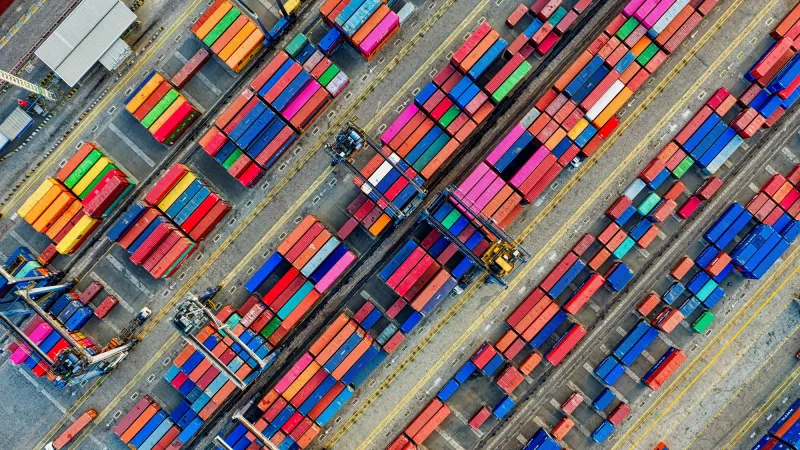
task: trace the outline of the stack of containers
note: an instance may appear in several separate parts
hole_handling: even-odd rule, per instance
[[[534,16],[533,20],[513,42],[509,47],[509,54],[520,52],[526,57],[530,55],[534,49],[540,56],[548,53],[568,30],[572,27],[578,18],[592,2],[592,0],[578,0],[573,7],[568,10],[563,6],[561,1],[537,0],[530,8],[522,7],[515,11],[506,23],[513,28],[528,10]]]
[[[322,295],[341,279],[356,259],[356,255],[324,226],[316,217],[309,215],[296,226],[278,246],[276,251],[267,260],[251,277],[244,286],[249,293],[264,292],[262,302],[270,317],[264,329],[258,331],[274,345],[281,341],[288,333],[316,304]]]
[[[172,78],[170,81],[176,88],[181,89],[187,84],[189,80],[193,78],[211,57],[208,51],[204,48],[200,48]]]
[[[389,216],[395,219],[395,211],[388,208],[388,200],[397,208],[402,211],[416,198],[419,193],[406,177],[411,178],[416,185],[421,186],[425,183],[423,179],[417,172],[415,166],[410,166],[408,160],[403,159],[388,147],[382,147],[359,172],[369,184],[363,182],[362,178],[353,178],[354,183],[371,203],[379,206],[386,213],[387,217],[380,216],[378,220],[383,222],[376,227],[384,228],[389,223]],[[393,167],[392,162],[403,171],[402,173]]]
[[[759,440],[753,448],[756,449],[793,449],[800,447],[800,399],[796,399],[792,405],[787,409],[769,429],[767,433]]]
[[[164,76],[153,70],[125,100],[126,108],[153,136],[161,144],[172,145],[201,114],[191,102],[184,97]]]
[[[215,412],[220,409],[237,389],[233,382],[192,346],[186,346],[173,361],[173,365],[164,375],[165,380],[184,397],[178,407],[170,414],[170,418],[181,431],[174,441],[185,445]],[[251,298],[238,312],[230,305],[226,305],[215,314],[218,319],[226,324],[237,337],[261,359],[266,359],[274,347],[259,332],[259,328],[267,321],[262,318],[265,312],[263,305],[258,302],[258,298]],[[205,347],[242,380],[247,384],[251,382],[260,372],[258,365],[244,350],[229,337],[222,334],[209,324],[195,336]]]
[[[309,348],[267,392],[257,405],[261,416],[253,425],[275,445],[284,448],[294,447],[305,448],[333,418],[339,410],[354,394],[353,386],[359,386],[388,354],[376,340],[354,320],[341,313]],[[247,432],[243,425],[236,425],[224,439],[233,448],[245,448],[256,439]]]
[[[226,202],[205,182],[187,167],[181,164],[174,164],[145,196],[144,201],[135,203],[107,233],[110,240],[117,242],[129,252],[131,261],[136,265],[140,265],[155,278],[169,278],[197,247],[197,243],[203,240],[222,220],[231,209],[231,205]]]
[[[776,174],[772,176],[759,192],[746,206],[747,211],[751,213],[757,222],[772,226],[788,235],[787,239],[793,240],[797,221],[800,214],[800,191],[797,187],[797,183],[800,182],[800,166],[796,166],[787,176]]]
[[[176,425],[170,414],[163,410],[161,406],[146,394],[123,416],[112,431],[130,448],[147,450],[155,448],[168,448],[181,433],[181,429]]]
[[[85,143],[64,165],[57,173],[55,177],[46,179],[20,207],[16,213],[37,231],[44,233],[56,244],[55,248],[58,253],[67,254],[74,252],[110,212],[133,187],[135,183],[92,143]]]
[[[577,155],[590,156],[613,131],[619,123],[616,114],[635,92],[666,59],[671,51],[688,36],[714,2],[706,1],[696,9],[680,1],[667,8],[655,8],[646,13],[642,8],[652,8],[654,2],[631,2],[624,10],[568,69],[534,107],[486,159],[485,163],[527,200],[533,201]],[[696,20],[686,21],[686,13],[679,14],[675,12],[684,10]]]
[[[672,375],[686,359],[686,355],[679,349],[671,347],[645,375],[642,379],[645,385],[655,391],[659,389]]]
[[[332,65],[323,70],[325,63],[311,65],[309,61],[310,57],[295,48],[287,47],[286,51],[281,51],[269,62],[267,66],[251,83],[253,90],[299,133],[304,132],[332,101],[332,94],[325,86],[330,86],[332,91],[338,94],[347,82],[346,75],[342,75],[336,82],[329,78],[336,68],[331,69]],[[306,62],[313,71],[314,75],[304,67]],[[314,49],[313,44],[307,43],[310,49]],[[344,73],[339,71],[336,76]],[[299,60],[294,59],[295,55]]]
[[[401,434],[388,448],[391,449],[397,449],[418,448],[451,413],[451,409],[438,398],[434,398],[410,423]]]
[[[350,217],[345,224],[337,233],[340,238],[345,239],[352,233],[358,225],[362,225],[369,234],[376,237],[391,223],[392,219],[385,211],[385,207],[374,202],[361,191],[354,200],[347,206],[346,210]]]
[[[313,78],[317,80],[322,87],[334,98],[340,94],[349,83],[349,79],[346,73],[342,70],[325,55],[325,53],[314,44],[303,34],[299,32],[289,43],[284,50],[290,57],[303,66],[304,70],[310,73]]]
[[[220,115],[209,130],[199,141],[200,147],[218,162],[245,187],[253,187],[296,139],[298,135],[292,128],[249,89],[245,88],[242,92]]]
[[[522,450],[561,450],[562,447],[544,430],[540,428],[525,445]]]
[[[234,72],[239,73],[263,47],[265,38],[258,26],[228,0],[216,0],[200,17],[191,27],[192,33],[206,45]]]
[[[387,311],[387,316],[394,318],[407,304],[414,310],[400,328],[404,333],[408,333],[423,317],[432,311],[449,295],[456,286],[456,280],[425,248],[410,240],[406,242],[403,246],[379,272],[379,277],[395,292],[401,297],[395,301],[395,305]]]
[[[386,1],[376,0],[328,0],[319,8],[324,21],[332,28],[320,42],[324,50],[329,56],[344,39],[367,61],[371,60],[400,28],[399,16],[387,6]]]

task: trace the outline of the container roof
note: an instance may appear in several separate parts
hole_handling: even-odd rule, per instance
[[[118,0],[83,0],[35,52],[36,56],[44,62],[63,80],[70,86],[76,85],[80,80],[100,59],[119,38],[120,34],[134,22],[136,16],[131,10]]]

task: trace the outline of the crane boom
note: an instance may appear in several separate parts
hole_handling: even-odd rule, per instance
[[[40,95],[51,101],[56,101],[55,95],[51,92],[45,89],[40,86],[27,81],[10,73],[0,70],[0,80],[13,84],[23,89]]]

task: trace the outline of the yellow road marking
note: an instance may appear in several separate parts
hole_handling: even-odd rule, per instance
[[[573,216],[558,230],[553,238],[526,265],[511,281],[508,288],[495,298],[470,326],[450,347],[447,351],[381,422],[361,444],[360,449],[368,447],[375,438],[412,398],[478,327],[503,301],[508,294],[523,279],[566,233],[577,220],[597,199],[602,192],[615,180],[616,176],[640,154],[659,129],[652,129],[642,142],[592,194]],[[646,98],[594,155],[581,168],[523,232],[518,240],[524,240],[579,180],[614,143],[631,124],[688,63],[693,57],[722,26],[744,0],[739,0],[731,6],[664,79]],[[433,339],[474,293],[480,281],[459,298],[447,313],[382,383],[359,407],[349,419],[325,445],[328,449],[336,444],[346,432],[382,394],[399,375]],[[730,45],[712,64],[669,112],[666,119],[662,123],[668,122],[727,57],[743,37]]]
[[[673,393],[697,366],[702,363],[706,355],[726,334],[734,325],[778,278],[788,269],[791,264],[800,254],[800,246],[791,255],[779,268],[759,289],[730,321],[725,324],[713,338],[685,369],[681,371],[677,379],[671,382],[669,388],[662,393],[636,422],[622,437],[613,448],[619,448],[633,432],[642,426],[642,421],[649,417],[660,404],[660,400]],[[763,309],[767,306],[777,293],[776,290],[765,302],[761,304],[736,332],[677,396],[643,433],[638,434],[638,438],[633,445],[635,447],[676,404],[686,393],[706,372],[722,354],[738,337]],[[800,269],[799,265],[779,287],[779,291]]]

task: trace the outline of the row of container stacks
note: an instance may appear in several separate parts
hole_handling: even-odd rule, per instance
[[[708,10],[713,2],[704,2],[697,11],[688,2],[678,2],[666,9],[659,7],[655,16],[645,20],[650,13],[638,14],[640,8],[652,7],[651,3],[631,2],[565,72],[522,121],[501,142],[486,160],[487,164],[529,201],[537,198],[574,157],[592,155],[619,124],[617,113],[633,94],[667,58],[673,46],[670,42],[682,42],[702,18],[702,12]],[[679,31],[664,42],[663,34],[676,27]],[[686,13],[678,14],[682,9],[698,18],[686,23]]]
[[[400,17],[382,0],[327,0],[320,8],[320,13],[323,19],[332,29],[321,39],[320,46],[327,55],[331,55],[343,41],[347,41],[365,60],[370,61],[386,44],[400,28]]]
[[[584,402],[583,396],[577,392],[573,392],[560,406],[564,415],[552,429],[552,436],[558,440],[563,440],[568,433],[574,427],[575,423],[573,419],[575,410]],[[609,413],[605,415],[606,419],[595,429],[591,436],[595,440],[605,440],[609,431],[613,432],[614,428],[620,425],[625,418],[630,414],[631,408],[625,403],[620,401]],[[612,391],[606,388],[591,402],[591,406],[604,414],[610,403],[615,397]]]
[[[346,73],[342,71],[339,67],[328,58],[328,55],[319,48],[302,33],[298,33],[287,45],[284,50],[290,57],[303,66],[304,70],[310,73],[330,94],[334,98],[338,96],[349,83],[349,79]]]
[[[768,128],[783,116],[786,110],[796,102],[800,95],[800,57],[798,53],[798,45],[794,42],[798,38],[800,27],[796,22],[800,10],[796,7],[776,26],[770,35],[776,40],[754,65],[745,73],[744,78],[752,84],[740,97],[740,102],[746,109],[737,116],[731,125],[742,137],[750,137],[761,128]]]
[[[617,112],[678,45],[683,42],[716,2],[648,2],[633,0],[540,100],[536,106],[479,167],[477,174],[470,174],[459,187],[459,196],[473,203],[489,202],[508,185],[517,194],[523,197],[500,226],[506,226],[521,212],[523,200],[531,201],[537,198],[574,157],[591,155],[618,125]],[[570,314],[576,314],[604,284],[613,292],[621,291],[634,276],[623,262],[612,263],[603,276],[596,272],[612,252],[602,247],[609,255],[594,266],[577,290],[570,295],[562,309],[555,301],[587,266],[579,258],[597,239],[587,234],[557,266],[542,283],[508,318],[512,329],[494,346],[485,346],[480,352],[490,347],[498,361],[489,367],[497,371],[507,351],[509,360],[517,357],[527,341],[535,340],[539,347],[559,329],[563,329]],[[529,373],[544,359],[557,366],[587,332],[578,323],[572,323],[544,356],[536,352],[525,357],[520,367],[522,373]],[[618,237],[619,244],[628,240],[628,250],[639,240],[645,247],[658,235],[658,230],[644,220],[632,239],[625,233]],[[596,430],[597,439],[604,440],[614,428],[610,423]],[[509,370],[502,378],[507,390],[513,390],[514,372]],[[479,409],[475,421],[480,423],[485,411]],[[609,240],[621,227],[610,233]],[[627,249],[617,252],[623,257]]]
[[[782,450],[797,450],[800,446],[800,399],[796,399],[793,403],[778,419],[770,428],[767,434],[763,435],[759,440],[752,448],[752,450],[765,450],[769,449]]]
[[[85,143],[61,168],[54,178],[47,178],[17,210],[17,214],[37,231],[46,234],[49,239],[55,243],[55,250],[61,254],[68,254],[75,251],[99,225],[110,212],[134,186],[134,182],[92,143]]]
[[[296,289],[302,286],[307,286],[304,290],[317,292],[317,295],[324,293],[342,276],[353,263],[357,257],[339,238],[331,233],[314,215],[308,215],[287,235],[267,261],[251,277],[244,286],[250,293],[266,289],[270,291],[287,289]],[[278,279],[277,283],[270,287],[272,279]]]
[[[185,445],[215,412],[220,409],[237,389],[236,385],[201,353],[192,346],[187,346],[180,352],[163,378],[182,395],[182,400],[169,416],[182,431],[179,441]],[[230,305],[224,306],[215,314],[218,320],[225,323],[232,333],[240,338],[246,347],[262,360],[267,359],[274,347],[266,330],[272,328],[268,322],[271,315],[262,308],[257,297],[251,297],[238,311]],[[246,351],[225,334],[210,325],[202,329],[196,337],[215,357],[247,385],[263,370]],[[272,363],[268,361],[267,368]]]
[[[107,235],[110,240],[119,243],[130,255],[130,260],[136,265],[141,266],[156,279],[170,277],[196,249],[198,245],[223,219],[231,209],[231,205],[226,202],[204,181],[187,167],[181,164],[174,164],[146,195],[143,202],[134,203],[109,230]]]
[[[521,52],[526,58],[535,50],[540,55],[545,55],[552,49],[561,38],[575,23],[578,18],[591,4],[593,0],[578,0],[571,8],[565,7],[561,1],[537,0],[529,7],[522,3],[511,13],[506,21],[506,25],[513,29],[528,12],[533,16],[532,20],[510,45],[508,50],[510,54]]]
[[[130,448],[140,450],[162,450],[179,448],[182,442],[180,438],[183,434],[183,430],[176,425],[173,417],[148,395],[143,395],[120,420],[112,431]]]
[[[355,320],[341,313],[309,348],[268,391],[257,405],[260,415],[254,426],[275,445],[284,448],[305,448],[334,417],[340,409],[354,394],[353,386],[361,384],[395,346],[387,348],[390,343],[380,337],[374,338]],[[224,440],[234,448],[243,448],[255,440],[242,425],[237,425]]]
[[[159,143],[170,145],[177,141],[191,124],[199,117],[200,113],[191,102],[184,97],[165,77],[156,71],[151,71],[125,100],[126,110],[134,116],[153,136]]]
[[[265,36],[258,26],[228,0],[216,0],[198,19],[191,27],[192,33],[206,45],[234,72],[239,73],[264,46]]]

